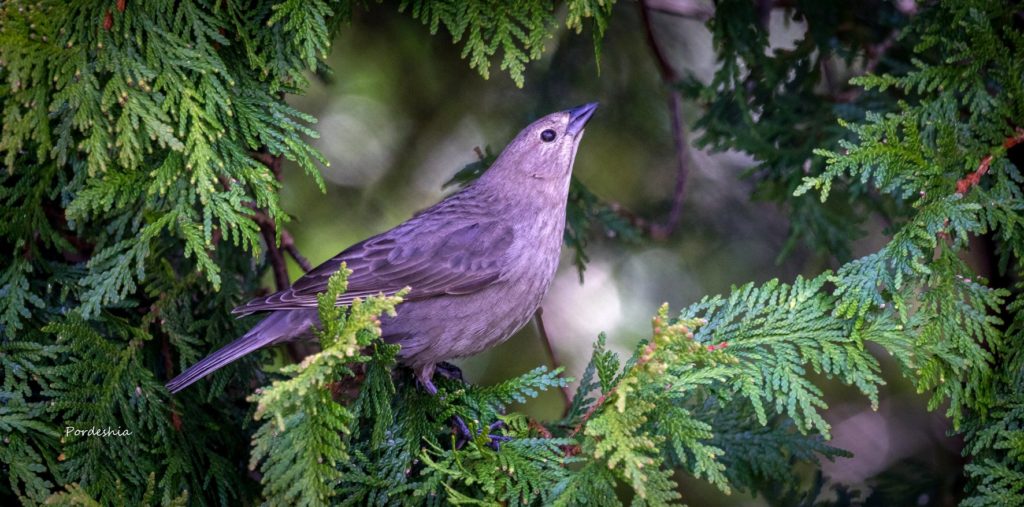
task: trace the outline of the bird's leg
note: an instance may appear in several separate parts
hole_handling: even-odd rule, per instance
[[[438,391],[432,380],[435,369],[435,365],[430,365],[425,367],[416,369],[416,376],[418,381],[429,394],[433,396],[438,396]],[[459,436],[456,443],[456,448],[461,448],[467,442],[473,438],[473,434],[463,419],[457,415],[452,415],[452,421],[455,426]],[[489,425],[487,435],[491,441],[490,446],[497,451],[501,442],[511,440],[512,437],[501,435],[497,435],[490,433],[503,427],[504,423],[499,420]],[[461,371],[457,368],[447,363],[440,363],[444,367],[454,369],[462,382]],[[443,375],[448,376],[442,371],[438,371]]]
[[[463,373],[457,366],[447,362],[436,363],[436,373],[440,374],[445,377],[452,380],[457,380],[462,383],[465,384]]]
[[[435,370],[435,365],[429,365],[424,367],[415,369],[415,373],[417,380],[424,389],[432,396],[437,396],[438,391],[432,382],[432,378]]]
[[[438,396],[438,390],[431,380],[435,370],[435,365],[431,365],[416,369],[416,376],[418,381],[429,394],[433,396]],[[467,439],[472,438],[472,434],[463,420],[458,415],[454,415],[453,421],[459,432],[460,438]],[[458,372],[461,376],[461,371]]]

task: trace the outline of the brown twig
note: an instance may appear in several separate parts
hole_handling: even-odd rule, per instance
[[[617,385],[601,395],[587,411],[579,422],[569,434],[567,438],[572,438],[580,432],[590,418],[612,395],[616,393]],[[656,346],[656,342],[652,341],[644,348],[644,350],[633,367],[634,370],[640,368],[653,359]]]
[[[533,418],[529,418],[528,423],[528,427],[534,430],[544,438],[552,438],[552,434],[550,430],[541,423]]]
[[[653,224],[651,228],[651,235],[653,239],[662,240],[671,236],[681,221],[684,198],[689,171],[687,150],[688,152],[688,145],[685,132],[685,128],[682,124],[681,111],[681,95],[676,89],[670,93],[669,103],[677,169],[677,173],[670,210],[665,222]]]
[[[825,86],[829,96],[837,96],[835,79],[827,56],[824,55],[819,58],[819,65]]]
[[[649,235],[651,234],[652,224],[645,218],[625,207],[621,203],[614,201],[610,201],[607,205],[611,211],[628,222],[632,227],[640,231],[641,234]]]
[[[287,271],[287,266],[285,260],[277,243],[276,230],[272,223],[269,219],[265,220],[256,219],[267,248],[267,255],[273,271],[276,287],[278,291],[284,290],[290,287],[290,280]],[[255,216],[267,217],[265,214],[260,213]]]
[[[616,392],[617,389],[613,388],[607,392],[599,396],[599,397],[595,402],[587,411],[581,419],[579,423],[575,426],[568,436],[568,438],[571,438],[578,434],[583,428],[586,423],[596,410],[601,407],[610,396]]]
[[[305,257],[300,254],[290,233],[282,228],[278,229],[278,225],[264,212],[252,206],[254,213],[252,217],[259,227],[267,248],[267,256],[273,272],[276,286],[278,291],[287,289],[290,285],[286,261],[281,249],[286,252],[307,272],[313,268]],[[277,180],[282,181],[282,157],[272,155],[264,150],[252,154],[253,158],[262,163],[271,170]],[[286,348],[290,357],[295,363],[314,351],[308,346],[289,341]],[[278,243],[278,232],[280,232],[280,247]]]
[[[312,270],[312,266],[308,260],[299,252],[290,233],[285,229],[281,229],[281,246],[306,273]]]
[[[973,187],[979,184],[982,176],[988,172],[994,155],[990,154],[982,158],[977,169],[956,182],[956,193],[960,194],[964,194]],[[1006,138],[1003,144],[1003,149],[1008,150],[1024,141],[1024,129],[1018,128],[1015,136]]]
[[[173,377],[174,366],[167,333],[162,330],[158,331],[161,336],[161,354],[168,379]],[[169,399],[169,405],[171,422],[176,431],[181,432],[183,425],[183,421],[177,409],[175,400],[173,397]],[[150,318],[157,320],[162,324],[164,320],[159,316],[160,308],[156,302],[150,306]],[[164,295],[162,292],[159,299],[164,299]]]
[[[665,221],[651,225],[650,234],[652,238],[660,240],[668,238],[677,228],[682,217],[682,209],[689,171],[688,144],[682,117],[682,96],[676,85],[680,79],[655,38],[649,11],[649,0],[640,0],[639,5],[647,41],[660,73],[663,83],[669,88],[668,104],[676,162],[676,177],[671,206]]]
[[[867,57],[865,67],[865,73],[871,73],[875,71],[880,63],[885,54],[895,43],[899,35],[899,30],[892,30],[883,40],[876,44],[869,46],[867,52]]]
[[[281,174],[280,170],[281,166],[281,157],[272,155],[270,153],[263,151],[252,153],[252,157],[263,164],[271,170],[275,177],[279,182],[281,179]]]
[[[542,318],[543,308],[539,307],[535,313],[534,317],[543,346],[548,357],[554,368],[559,368],[562,364],[558,361]],[[559,390],[562,394],[564,402],[564,410],[568,412],[571,402],[571,398],[567,387],[563,387]]]
[[[42,200],[41,206],[48,223],[67,243],[72,248],[68,250],[61,249],[60,252],[66,261],[73,263],[82,263],[87,261],[91,256],[95,248],[94,244],[83,239],[71,231],[66,218],[66,211],[56,203],[49,200]],[[37,229],[33,234],[33,241],[25,242],[23,249],[23,255],[26,260],[30,260],[40,235]]]
[[[274,274],[275,284],[278,291],[287,289],[290,285],[290,279],[287,272],[287,266],[283,255],[277,241],[277,230],[276,223],[264,212],[256,208],[253,203],[248,206],[253,209],[252,219],[257,225],[266,245],[267,252],[267,256]]]
[[[268,254],[272,263],[274,263],[275,256],[271,254],[271,247],[277,251],[283,263],[283,257],[280,253],[282,250],[291,256],[300,267],[306,272],[310,271],[312,267],[311,263],[298,250],[293,237],[287,229],[280,228],[280,248],[277,247],[277,234],[278,230],[274,221],[264,212],[255,208],[254,206],[250,206],[253,210],[253,214],[251,217],[261,229],[261,233],[269,244],[268,247]],[[278,283],[278,291],[289,286]],[[286,267],[284,273],[287,273]]]
[[[292,236],[287,230],[282,228],[280,231],[281,239],[281,249],[288,253],[305,272],[311,271],[312,267],[310,263],[298,250],[295,244]],[[283,159],[280,155],[274,156],[264,151],[252,153],[253,158],[262,163],[271,170],[277,180],[282,182],[282,163]],[[259,212],[256,219],[259,224],[267,224],[275,233],[273,239],[276,244],[276,225],[265,213]]]

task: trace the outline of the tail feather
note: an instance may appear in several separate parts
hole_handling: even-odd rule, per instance
[[[303,319],[296,323],[295,315],[288,311],[281,311],[272,313],[244,335],[206,357],[166,383],[166,388],[172,393],[177,393],[197,381],[223,367],[252,352],[269,345],[289,340],[304,333],[310,325]]]

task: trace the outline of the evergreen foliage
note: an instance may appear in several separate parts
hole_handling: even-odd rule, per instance
[[[735,149],[751,154],[757,162],[745,175],[756,183],[754,198],[784,203],[790,214],[790,239],[780,256],[786,255],[799,241],[844,261],[850,258],[849,242],[861,234],[860,227],[874,212],[902,215],[902,202],[880,198],[869,186],[856,180],[837,183],[837,197],[822,205],[809,196],[793,196],[805,175],[821,173],[825,160],[813,154],[814,148],[829,147],[850,136],[835,120],[860,120],[866,111],[883,112],[893,108],[894,97],[845,86],[850,76],[864,70],[896,68],[908,49],[897,41],[899,31],[907,22],[907,17],[896,9],[896,2],[870,1],[836,2],[800,2],[786,22],[804,23],[807,32],[789,48],[770,45],[770,18],[762,3],[743,0],[717,0],[715,17],[709,22],[721,66],[707,85],[692,77],[685,78],[679,87],[705,110],[694,126],[700,134],[696,144],[714,149]]]
[[[442,26],[450,33],[454,42],[463,44],[462,57],[468,59],[470,67],[478,70],[484,78],[489,77],[492,60],[501,51],[500,70],[507,71],[518,86],[524,86],[526,64],[541,57],[550,32],[557,22],[554,1],[504,2],[500,0],[403,0],[398,9],[406,10],[429,27],[431,34],[436,34]],[[592,20],[596,52],[599,56],[600,41],[608,22],[615,0],[567,0],[566,5],[568,14],[564,22],[568,28],[581,32],[587,20]]]
[[[385,313],[393,315],[402,295],[373,297],[365,301],[357,299],[349,308],[335,307],[335,303],[347,286],[346,278],[351,272],[343,265],[340,271],[329,279],[326,291],[317,297],[323,329],[316,331],[323,351],[310,355],[299,364],[286,366],[281,373],[295,375],[258,392],[250,399],[257,403],[254,419],[263,422],[253,435],[253,449],[249,467],[254,468],[258,464],[263,476],[264,493],[276,503],[294,505],[322,505],[335,495],[333,484],[340,478],[339,464],[349,458],[341,436],[351,432],[350,425],[355,416],[343,405],[334,401],[330,383],[341,377],[354,375],[346,364],[366,362],[372,358],[359,353],[381,334],[378,315]],[[391,346],[379,344],[382,349]]]
[[[0,240],[9,253],[0,271],[0,497],[28,504],[106,505],[267,504],[420,505],[460,504],[663,505],[680,503],[677,472],[703,479],[725,493],[745,491],[784,505],[816,505],[826,485],[819,475],[809,489],[792,474],[795,466],[849,455],[829,445],[822,381],[850,385],[875,405],[883,382],[874,348],[889,353],[905,377],[966,437],[967,506],[1024,504],[1021,421],[1024,416],[1024,286],[994,287],[962,259],[972,237],[985,235],[995,243],[1000,275],[1020,281],[1024,240],[1023,177],[1011,154],[1024,143],[1024,35],[1019,22],[1024,3],[989,0],[940,1],[908,16],[888,4],[798,2],[794,10],[808,25],[807,35],[792,49],[769,52],[766,23],[753,2],[721,0],[710,24],[722,65],[710,84],[688,79],[678,85],[701,105],[702,144],[745,151],[757,158],[755,195],[791,203],[793,237],[840,254],[862,220],[880,213],[891,221],[891,240],[881,250],[810,278],[743,285],[673,313],[664,305],[652,319],[652,333],[623,361],[599,339],[563,419],[537,422],[508,407],[570,382],[558,369],[540,368],[491,387],[438,377],[439,397],[427,396],[396,363],[397,347],[381,342],[378,316],[394,311],[402,295],[372,297],[346,308],[333,307],[348,274],[343,267],[319,299],[321,352],[267,374],[253,368],[268,355],[248,359],[172,398],[161,382],[247,329],[228,312],[257,290],[267,241],[261,225],[286,223],[274,171],[281,158],[294,161],[316,179],[322,158],[307,143],[313,119],[285,105],[281,94],[301,93],[353,6],[343,1],[240,3],[230,1],[153,3],[7,2],[0,5],[0,150],[6,167],[0,178]],[[397,7],[463,45],[463,56],[485,77],[494,60],[519,83],[558,18],[551,2],[519,2],[508,10],[487,2],[409,1]],[[574,182],[566,236],[582,271],[589,230],[599,227],[633,239],[640,235],[626,219]],[[589,19],[599,40],[612,10],[609,0],[570,0],[563,23],[575,31]],[[891,72],[858,77],[848,89],[826,75],[832,60]],[[452,416],[465,420],[477,437],[463,443],[452,430]],[[76,432],[90,427],[131,434],[98,439]],[[467,181],[487,168],[486,157],[454,180]],[[833,487],[836,505],[856,502],[850,490]],[[495,446],[489,432],[512,438]]]

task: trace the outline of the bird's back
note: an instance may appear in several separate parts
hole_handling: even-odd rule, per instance
[[[481,221],[487,227],[501,228],[485,234],[504,237],[506,244],[500,262],[502,267],[500,278],[472,293],[443,295],[405,302],[398,306],[396,317],[381,320],[384,340],[403,345],[399,355],[405,363],[415,367],[475,354],[506,340],[533,316],[547,291],[557,268],[565,221],[564,205],[553,212],[510,204],[506,206],[494,206],[486,213],[491,220]],[[478,251],[464,258],[464,262],[486,262],[494,258],[486,252]],[[502,219],[494,220],[494,215],[503,215]]]

